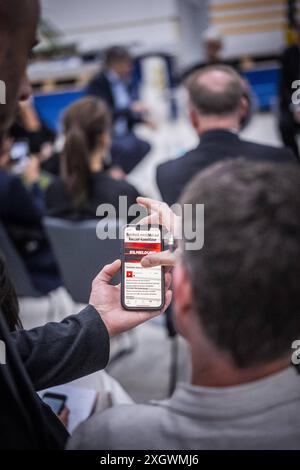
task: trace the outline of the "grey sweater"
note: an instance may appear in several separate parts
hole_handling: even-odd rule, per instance
[[[144,449],[155,450],[249,449],[300,449],[300,376],[292,367],[264,379],[240,386],[221,388],[198,387],[185,384],[181,384],[170,399],[159,402],[152,402],[146,405],[129,405],[116,407],[94,416],[76,430],[68,445],[68,449],[129,450]]]

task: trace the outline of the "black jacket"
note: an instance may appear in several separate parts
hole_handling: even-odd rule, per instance
[[[90,178],[89,191],[90,192],[88,201],[79,209],[74,206],[68,193],[64,182],[59,178],[49,187],[46,193],[46,203],[48,215],[56,217],[73,220],[95,219],[97,209],[100,204],[110,204],[118,210],[119,204],[119,196],[127,196],[128,207],[136,203],[136,200],[139,195],[138,191],[130,184],[124,180],[116,180],[111,177],[104,171],[93,173]]]
[[[292,94],[296,91],[292,87],[292,83],[296,80],[300,79],[300,47],[295,45],[286,49],[283,55],[282,60],[282,64],[281,73],[279,94],[280,104],[280,108],[282,112],[289,112],[292,101]]]
[[[90,305],[80,314],[66,318],[62,323],[52,323],[45,326],[28,331],[9,333],[3,318],[0,313],[0,340],[6,344],[6,364],[0,366],[0,414],[1,418],[0,437],[0,449],[63,449],[69,434],[47,405],[43,403],[37,395],[36,391],[71,381],[104,368],[108,362],[109,354],[109,337],[106,328],[99,315]]]
[[[296,163],[296,158],[290,150],[283,148],[277,148],[246,141],[243,140],[236,134],[226,130],[217,130],[207,132],[201,136],[201,140],[198,147],[189,152],[180,158],[169,161],[159,166],[157,170],[157,180],[158,186],[164,201],[171,205],[177,202],[183,190],[196,174],[210,165],[229,159],[244,157],[254,161],[287,162]]]
[[[33,185],[30,190],[27,190],[21,181],[19,177],[0,171],[0,217],[5,223],[22,224],[36,228],[41,228],[41,220],[44,210],[44,201],[42,193],[37,184]]]

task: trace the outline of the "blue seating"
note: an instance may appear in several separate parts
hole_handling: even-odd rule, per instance
[[[34,99],[34,103],[37,111],[40,117],[45,124],[51,129],[58,132],[60,126],[61,118],[63,111],[75,101],[81,98],[85,95],[85,88],[80,90],[73,90],[61,92],[47,93],[35,95]]]

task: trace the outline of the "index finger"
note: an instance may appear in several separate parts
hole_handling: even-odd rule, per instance
[[[136,202],[149,210],[149,212],[160,212],[161,210],[160,206],[164,205],[166,203],[149,198],[142,197],[138,197]]]
[[[176,224],[175,219],[176,221],[176,215],[166,203],[155,200],[154,199],[139,197],[137,200],[138,204],[139,204],[146,208],[149,212],[149,216],[142,220],[145,225],[146,222],[150,222],[163,225],[167,230],[173,233]]]

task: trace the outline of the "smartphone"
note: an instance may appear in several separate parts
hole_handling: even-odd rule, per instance
[[[51,408],[53,412],[57,415],[61,414],[65,407],[67,399],[67,396],[62,394],[58,394],[47,392],[43,395],[42,400]]]
[[[162,227],[158,226],[128,225],[124,227],[123,238],[122,265],[121,300],[123,308],[127,310],[158,310],[162,309],[165,303],[165,294],[164,271],[164,267],[143,268],[141,264],[142,258],[151,253],[163,251],[163,242]]]
[[[11,170],[14,175],[18,175],[19,176],[23,174],[28,163],[30,152],[29,145],[27,141],[18,141],[12,146],[10,155],[11,157],[12,168]]]
[[[28,141],[18,141],[13,144],[13,145],[11,149],[11,158],[13,162],[19,162],[25,159],[30,155],[30,151]]]

